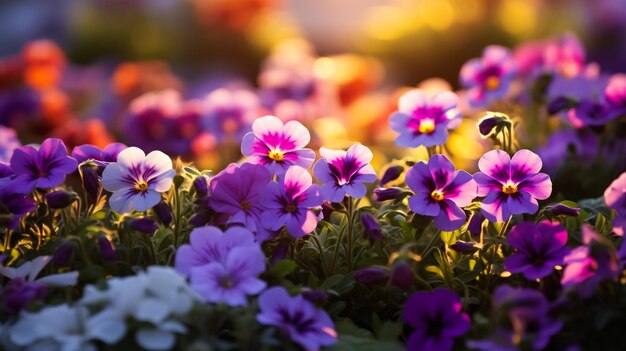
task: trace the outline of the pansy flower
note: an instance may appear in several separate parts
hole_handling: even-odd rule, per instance
[[[433,155],[427,163],[421,162],[417,163],[407,171],[405,181],[408,186],[416,194],[409,198],[409,205],[412,211],[422,215],[435,217],[434,225],[441,230],[450,231],[460,228],[466,222],[466,214],[460,207],[468,206],[476,196],[477,190],[476,184],[471,175],[463,170],[456,171],[455,166],[445,155]]]
[[[501,150],[493,150],[486,153],[480,158],[478,165],[481,172],[474,173],[474,179],[478,186],[478,195],[487,197],[481,202],[481,211],[486,218],[493,222],[505,222],[511,215],[527,213],[532,214],[538,210],[538,204],[537,199],[544,200],[550,196],[552,189],[552,184],[548,174],[539,173],[542,166],[542,162],[539,156],[528,150],[517,151],[512,158],[505,152]]]
[[[396,145],[403,147],[417,147],[422,145],[428,147],[444,144],[447,139],[448,135],[447,130],[456,128],[461,121],[461,115],[457,108],[458,100],[457,95],[451,92],[440,92],[431,97],[427,96],[423,91],[417,89],[413,89],[402,95],[398,102],[399,110],[390,116],[390,126],[392,130],[401,133],[395,140]]]
[[[13,188],[15,192],[20,192],[27,193],[31,191],[35,188],[48,189],[55,187],[63,183],[66,175],[71,173],[76,170],[77,164],[76,160],[68,156],[66,147],[62,140],[53,138],[48,138],[42,143],[38,149],[28,145],[15,149],[11,158],[10,163],[11,167],[16,175],[13,181]]]
[[[558,76],[552,80],[547,92],[548,106],[548,112],[551,114],[559,114],[576,128],[581,128],[587,126],[601,126],[614,119],[620,115],[620,110],[610,111],[604,97],[604,93],[607,88],[608,78],[604,76],[594,77],[579,76],[572,78],[566,78]]]
[[[311,232],[316,228],[318,220],[311,208],[321,206],[322,200],[318,193],[318,185],[312,183],[312,178],[306,169],[298,166],[293,166],[288,169],[283,178],[276,182],[270,182],[261,193],[260,198],[261,204],[264,208],[261,218],[261,223],[269,230],[275,231],[285,225],[289,234],[295,237],[300,237]]]
[[[504,47],[492,45],[485,48],[482,57],[471,60],[464,64],[460,72],[460,78],[463,85],[468,88],[466,94],[469,104],[473,107],[483,107],[487,106],[492,102],[505,96],[514,77],[514,63],[509,50]]]
[[[18,138],[16,133],[13,129],[0,125],[0,163],[9,164],[12,155],[15,149],[22,146]]]
[[[101,149],[94,145],[86,144],[75,147],[70,155],[80,163],[90,159],[96,161],[97,165],[104,166],[111,162],[115,162],[120,152],[128,147],[124,144],[120,143],[112,143]]]
[[[506,269],[512,273],[522,273],[527,279],[532,280],[540,279],[545,277],[553,271],[555,266],[563,264],[563,259],[571,251],[565,246],[568,238],[567,232],[562,225],[548,221],[544,221],[538,224],[530,222],[523,222],[513,227],[508,235],[507,241],[512,248],[516,249],[516,252],[507,258],[504,263]]]
[[[470,325],[469,316],[461,311],[462,307],[460,298],[453,292],[445,289],[431,291],[419,291],[412,294],[407,300],[404,306],[403,316],[406,323],[415,329],[408,338],[406,345],[408,351],[450,351],[453,347],[455,338],[463,335],[469,331]]]
[[[366,147],[360,144],[354,144],[347,151],[339,150],[332,150],[324,148],[320,148],[321,159],[317,161],[313,168],[313,172],[316,178],[324,183],[320,188],[320,193],[323,199],[333,202],[338,202],[342,201],[345,194],[354,198],[360,198],[366,195],[367,190],[364,183],[370,183],[376,181],[376,174],[370,163],[373,157],[372,152]]]
[[[152,151],[147,155],[140,149],[136,147],[129,147],[118,154],[117,162],[108,163],[101,178],[104,189],[113,193],[109,199],[109,204],[112,209],[120,213],[129,213],[134,209],[138,211],[146,211],[161,201],[161,193],[169,190],[176,172],[172,167],[172,162],[169,156],[160,151]]]
[[[613,220],[613,232],[620,236],[623,236],[626,229],[626,172],[621,174],[618,178],[613,181],[605,191],[604,196],[605,202],[609,208],[611,208],[617,211],[617,215]]]
[[[255,120],[252,126],[252,131],[244,136],[241,147],[242,155],[250,157],[248,162],[266,166],[271,174],[283,175],[290,166],[296,165],[306,168],[310,167],[315,158],[315,154],[313,150],[304,147],[309,143],[310,139],[309,131],[298,121],[290,121],[285,124],[279,119],[273,116],[266,116]]]
[[[626,115],[626,74],[615,74],[610,77],[604,92],[604,100],[607,106],[607,110],[610,115],[607,119],[610,120]]]

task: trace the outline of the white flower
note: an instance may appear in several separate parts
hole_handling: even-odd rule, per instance
[[[0,263],[0,274],[1,274],[10,279],[21,278],[27,281],[36,281],[45,285],[55,287],[59,287],[72,286],[76,285],[79,273],[74,271],[65,273],[49,275],[39,279],[35,279],[44,267],[51,261],[52,257],[50,256],[40,256],[30,261],[26,262],[16,268],[2,266]]]

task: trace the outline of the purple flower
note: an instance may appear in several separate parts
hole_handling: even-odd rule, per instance
[[[622,116],[626,115],[626,74],[615,74],[610,77],[607,85],[604,92],[604,98],[607,104],[608,110],[612,117],[606,119],[613,119]]]
[[[111,261],[117,259],[117,252],[112,242],[104,235],[98,235],[97,241],[101,256],[104,261]]]
[[[486,218],[493,222],[504,222],[512,215],[526,213],[534,214],[538,209],[537,199],[543,200],[551,196],[552,184],[548,175],[539,172],[542,166],[542,162],[539,156],[528,150],[517,151],[512,158],[505,152],[501,150],[493,150],[486,153],[481,157],[478,164],[480,171],[473,176],[478,186],[478,196],[486,196],[481,205],[481,211]]]
[[[62,140],[53,138],[47,138],[38,149],[32,146],[25,146],[15,149],[10,161],[11,167],[17,175],[13,182],[13,187],[16,192],[28,193],[35,188],[48,189],[55,187],[63,183],[66,175],[71,173],[76,170],[77,164],[76,160],[68,156],[66,147]]]
[[[538,224],[530,222],[523,222],[513,227],[508,235],[508,244],[517,251],[507,258],[504,263],[506,269],[512,273],[522,273],[529,280],[534,280],[544,278],[553,271],[555,266],[563,264],[563,259],[570,251],[566,246],[568,235],[564,227],[558,223],[554,223],[549,221],[544,221]]]
[[[613,220],[613,232],[620,236],[623,236],[626,229],[626,172],[621,174],[618,178],[614,180],[604,192],[604,200],[608,207],[617,211],[617,216]]]
[[[240,166],[236,164],[232,164],[211,179],[209,185],[211,194],[209,200],[210,207],[217,212],[230,216],[227,223],[238,223],[255,232],[259,240],[267,239],[269,235],[260,223],[260,219],[262,208],[260,201],[260,193],[270,181],[271,177],[270,173],[262,166],[249,163],[245,163]]]
[[[45,195],[46,201],[50,209],[59,209],[67,207],[71,204],[77,199],[77,195],[75,193],[71,193],[61,190],[57,190],[59,191],[54,191],[49,193]]]
[[[161,201],[161,193],[170,190],[175,173],[172,167],[172,161],[167,155],[159,151],[153,151],[147,155],[140,149],[133,146],[120,152],[116,162],[109,163],[103,172],[102,181],[104,189],[113,193],[109,199],[109,204],[112,209],[120,213],[129,213],[134,209],[138,211],[146,211]]]
[[[15,229],[24,215],[32,211],[36,208],[35,203],[31,198],[25,196],[24,194],[16,192],[10,181],[0,181],[0,227],[5,227],[11,229]]]
[[[482,57],[471,60],[464,64],[460,72],[460,79],[463,85],[469,89],[466,92],[469,104],[474,107],[483,107],[487,106],[494,101],[505,96],[514,77],[514,63],[509,50],[504,47],[492,45],[485,48]]]
[[[15,314],[25,308],[32,302],[36,300],[43,300],[47,295],[47,286],[41,282],[33,281],[26,281],[20,277],[10,280],[6,285],[2,291],[2,304],[5,311],[11,314]]]
[[[460,207],[468,206],[476,196],[476,184],[471,175],[462,170],[456,171],[452,162],[445,155],[432,155],[427,164],[423,162],[417,163],[408,170],[405,181],[408,186],[416,194],[409,198],[409,205],[412,211],[421,215],[435,217],[434,224],[439,230],[450,231],[460,228],[466,222],[466,214]]]
[[[306,169],[298,166],[292,166],[286,172],[284,177],[277,182],[271,182],[260,192],[260,203],[264,208],[260,218],[262,225],[269,230],[276,231],[285,225],[289,234],[295,237],[300,237],[310,233],[316,228],[318,220],[311,208],[320,206],[322,201],[318,193],[319,185],[313,184],[311,176]]]
[[[373,191],[373,196],[372,196],[375,201],[380,202],[391,200],[394,200],[400,196],[404,192],[403,189],[396,187],[386,188],[382,188],[378,187],[380,188],[375,188]]]
[[[358,198],[365,196],[367,189],[363,183],[370,183],[376,181],[376,174],[373,168],[369,163],[373,157],[372,152],[366,147],[360,144],[353,144],[347,151],[339,150],[332,150],[324,148],[320,148],[321,159],[317,161],[313,168],[313,172],[316,178],[324,183],[320,188],[320,193],[323,198],[332,202],[338,202],[342,201],[345,195]]]
[[[407,339],[406,346],[408,351],[449,351],[454,347],[454,338],[464,335],[470,329],[470,320],[468,315],[462,312],[461,300],[454,292],[444,289],[429,291],[419,291],[412,294],[405,303],[403,313],[404,321],[416,330]]]
[[[260,103],[258,97],[253,92],[243,89],[230,89],[220,88],[208,94],[204,100],[204,112],[202,118],[202,123],[205,129],[217,136],[219,140],[232,139],[240,140],[244,132],[248,130],[256,117],[260,107]]]
[[[7,164],[9,163],[13,153],[15,149],[22,146],[18,138],[16,133],[13,129],[6,127],[0,125],[0,163]]]
[[[428,147],[444,144],[447,139],[448,135],[447,130],[456,128],[461,123],[461,115],[457,108],[458,98],[453,92],[440,92],[429,98],[422,90],[415,89],[409,91],[400,97],[398,104],[400,109],[390,116],[390,126],[392,130],[401,133],[395,140],[396,145],[403,147],[417,147],[421,145]]]
[[[389,182],[395,180],[404,172],[404,167],[402,166],[396,165],[390,167],[386,169],[383,175],[380,180],[380,185],[384,185]]]
[[[580,212],[580,208],[576,208],[567,206],[563,204],[559,203],[554,205],[544,207],[545,214],[546,213],[553,216],[568,216],[575,217],[579,216]]]
[[[300,295],[294,296],[290,296],[284,287],[273,287],[261,294],[258,300],[260,311],[257,315],[257,321],[262,324],[278,327],[284,334],[308,351],[317,351],[322,347],[331,345],[335,343],[337,339],[337,334],[335,330],[333,322],[326,312],[316,307]]]
[[[584,245],[573,249],[571,253],[564,258],[565,268],[561,279],[561,283],[566,290],[574,290],[581,296],[585,298],[590,296],[594,293],[596,288],[602,281],[607,280],[616,279],[620,273],[618,269],[619,264],[615,250],[612,244],[608,242],[603,238],[588,224],[582,224],[582,237]]]
[[[363,212],[360,217],[361,222],[364,228],[364,237],[369,240],[371,244],[384,238],[382,229],[380,224],[374,215],[368,212]]]
[[[101,149],[95,145],[87,144],[81,145],[74,148],[71,153],[73,158],[77,160],[78,164],[90,159],[97,161],[98,164],[104,166],[111,162],[115,162],[120,152],[127,148],[126,144],[118,143],[112,143]]]
[[[265,271],[265,257],[258,244],[254,240],[253,232],[241,227],[232,227],[223,232],[217,227],[208,226],[194,229],[190,235],[190,244],[182,245],[177,252],[175,262],[175,269],[181,274],[190,278],[191,286],[208,302],[218,303],[223,302],[231,306],[246,305],[246,295],[257,294],[265,288],[266,283],[258,279],[258,275]]]
[[[596,156],[599,142],[597,135],[587,129],[578,129],[576,130],[568,129],[557,131],[551,134],[547,142],[540,148],[537,151],[544,164],[544,171],[552,176],[556,175],[559,168],[568,157],[574,156],[579,164],[588,164],[592,162]]]
[[[485,219],[484,215],[480,211],[476,211],[471,217],[467,227],[467,231],[469,232],[472,237],[477,239],[481,237],[482,231],[482,226]]]
[[[581,128],[587,126],[601,126],[621,115],[619,110],[611,112],[604,100],[604,94],[608,81],[606,77],[594,77],[578,76],[573,78],[555,77],[551,83],[547,93],[549,109],[551,113],[561,112],[561,116],[572,124],[575,128]]]
[[[153,234],[157,230],[159,226],[155,220],[149,217],[143,217],[141,218],[135,218],[130,221],[130,228],[137,231],[147,234]]]
[[[574,77],[582,73],[585,67],[585,51],[583,46],[576,36],[569,34],[565,34],[556,40],[548,42],[543,49],[543,66],[546,71],[556,73],[561,76],[568,78]]]
[[[265,116],[254,121],[252,128],[253,131],[245,135],[242,142],[241,147],[242,155],[250,157],[249,162],[251,163],[265,165],[271,173],[281,175],[285,173],[290,166],[296,165],[306,168],[310,167],[315,158],[315,154],[313,150],[304,148],[310,141],[310,135],[308,130],[298,121],[290,121],[285,124],[279,119],[273,116]]]

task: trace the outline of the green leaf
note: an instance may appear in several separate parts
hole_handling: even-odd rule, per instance
[[[453,245],[457,240],[457,232],[459,231],[448,232],[442,231],[441,233],[441,237],[442,241],[448,245]]]
[[[297,267],[296,262],[286,259],[279,261],[268,270],[267,274],[271,276],[279,278],[283,278],[294,271]]]

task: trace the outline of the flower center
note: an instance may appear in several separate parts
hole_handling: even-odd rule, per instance
[[[296,211],[296,206],[292,204],[288,204],[290,205],[285,206],[285,211],[289,213],[292,213]]]
[[[225,288],[232,288],[234,285],[234,283],[230,280],[228,276],[223,276],[220,280],[220,285]]]
[[[145,181],[141,180],[134,185],[134,189],[140,192],[146,192],[148,189],[148,185]]]
[[[242,201],[241,200],[240,205],[243,211],[245,211],[249,210],[252,206],[253,205],[249,202],[245,201]]]
[[[269,152],[268,157],[273,160],[278,161],[282,161],[284,158],[284,154],[282,151],[278,150],[273,150]]]
[[[435,124],[433,120],[431,119],[425,119],[421,121],[420,122],[418,129],[420,133],[425,134],[430,134],[434,132],[435,130]]]
[[[486,79],[485,83],[485,87],[489,90],[492,90],[497,89],[500,85],[500,79],[496,76],[490,76]]]
[[[442,191],[440,190],[433,190],[431,194],[431,198],[436,201],[440,201],[444,199],[444,195]]]
[[[518,189],[516,185],[511,182],[508,182],[502,186],[502,192],[504,192],[506,194],[512,194],[517,193]]]

